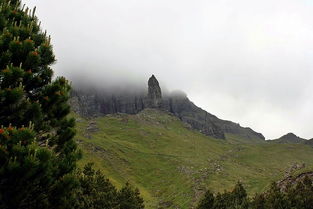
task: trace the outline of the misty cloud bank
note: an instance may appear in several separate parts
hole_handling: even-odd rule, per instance
[[[45,28],[51,35],[58,61],[54,68],[57,75],[64,75],[74,81],[83,81],[87,84],[94,84],[109,88],[126,88],[131,85],[140,88],[147,85],[147,79],[154,73],[163,87],[172,90],[179,89],[185,92],[194,103],[223,119],[229,119],[263,133],[268,138],[276,138],[288,132],[293,132],[305,138],[312,138],[313,108],[313,69],[313,39],[312,14],[313,4],[311,0],[282,0],[272,1],[240,0],[236,1],[228,0],[217,1],[165,0],[154,1],[150,0],[93,0],[89,1],[79,0],[24,0],[30,6],[38,5],[37,13]]]

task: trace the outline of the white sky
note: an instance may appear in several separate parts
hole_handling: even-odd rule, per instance
[[[57,75],[64,75],[71,79],[75,77],[89,78],[91,82],[109,84],[120,82],[146,82],[150,74],[155,74],[162,86],[172,90],[177,89],[183,90],[195,104],[223,119],[232,120],[264,134],[267,139],[276,138],[289,132],[293,132],[301,137],[313,138],[313,0],[221,0],[217,1],[203,0],[55,0],[23,0],[29,7],[37,6],[37,13],[44,27],[51,36],[58,62],[54,67]]]

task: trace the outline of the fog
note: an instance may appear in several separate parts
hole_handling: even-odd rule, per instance
[[[264,134],[267,139],[277,138],[289,132],[293,132],[301,137],[313,138],[313,107],[313,58],[313,0],[262,0],[222,0],[218,1],[198,0],[88,0],[23,0],[29,7],[37,6],[37,14],[43,26],[52,37],[52,41],[57,59],[57,64],[53,66],[57,75],[64,75],[75,83],[79,80],[86,84],[98,85],[108,88],[119,86],[123,88],[130,86],[139,87],[147,85],[148,78],[153,74],[157,77],[162,89],[183,90],[195,104],[220,118],[234,121]]]

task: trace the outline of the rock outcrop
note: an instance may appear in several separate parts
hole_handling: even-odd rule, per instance
[[[147,102],[147,106],[153,108],[157,108],[161,107],[162,101],[162,96],[161,89],[157,80],[153,74],[149,79],[148,82],[148,89]]]
[[[186,123],[192,128],[197,130],[206,135],[215,137],[216,138],[225,139],[225,133],[241,135],[243,138],[264,141],[264,136],[261,134],[256,132],[249,128],[243,128],[238,124],[230,121],[222,120],[200,108],[193,104],[183,92],[175,92],[166,95],[162,95],[161,89],[157,80],[153,74],[148,81],[148,91],[144,92],[145,91],[130,94],[128,93],[104,93],[99,90],[74,89],[72,93],[71,105],[73,110],[84,117],[91,117],[109,114],[120,113],[135,114],[146,108],[157,108],[172,113]]]
[[[293,186],[299,183],[300,182],[304,182],[302,181],[306,178],[310,178],[309,179],[313,180],[313,172],[309,171],[311,172],[306,172],[299,174],[296,176],[289,176],[284,179],[277,182],[276,182],[278,187],[279,187],[281,191],[287,191],[288,187]]]

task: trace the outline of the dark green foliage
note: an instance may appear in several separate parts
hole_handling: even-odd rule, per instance
[[[197,208],[198,209],[213,209],[214,207],[214,202],[215,198],[213,193],[209,190],[205,193],[205,194],[203,198],[200,202]]]
[[[125,183],[127,184],[120,190],[118,195],[119,209],[143,209],[144,207],[143,200],[140,196],[139,190],[137,189],[132,189],[129,183]]]
[[[50,37],[40,30],[39,24],[34,12],[22,6],[20,0],[0,0],[0,127],[0,209],[68,209],[72,208],[79,209],[140,209],[145,207],[137,189],[133,190],[128,184],[119,191],[98,171],[94,171],[89,163],[82,172],[76,170],[76,161],[80,158],[80,154],[77,150],[77,146],[73,139],[75,135],[75,122],[73,118],[69,118],[70,107],[67,103],[69,96],[70,86],[67,80],[62,77],[52,80],[53,71],[49,66],[56,61],[50,43]]]
[[[129,184],[126,184],[119,192],[110,182],[100,171],[96,171],[92,168],[92,164],[87,164],[82,172],[78,170],[77,177],[80,185],[76,189],[74,193],[75,199],[72,199],[72,207],[76,209],[114,209],[144,209],[143,201],[137,189],[132,189]]]
[[[99,171],[95,171],[91,166],[91,164],[87,164],[84,168],[83,172],[78,172],[77,176],[79,180],[80,188],[77,193],[76,208],[102,209],[103,208],[114,209],[118,208],[117,197],[118,193],[116,189]]]
[[[282,209],[287,208],[287,200],[285,194],[281,192],[279,188],[276,183],[272,183],[271,187],[266,196],[266,205],[265,203],[266,208],[271,209]]]
[[[248,201],[246,192],[244,188],[240,182],[238,182],[235,187],[233,191],[229,192],[226,192],[226,191],[222,194],[218,193],[215,197],[210,191],[206,192],[206,193],[204,197],[200,202],[198,206],[198,209],[244,209],[248,208]]]
[[[233,208],[237,208],[244,209],[248,208],[248,203],[247,194],[243,186],[240,182],[238,182],[235,187],[231,194],[231,199],[233,204]]]
[[[265,205],[266,201],[264,194],[255,194],[255,195],[252,200],[251,207],[253,209],[266,209]]]
[[[76,172],[76,161],[80,158],[80,154],[77,150],[77,146],[73,139],[75,135],[75,122],[73,118],[67,118],[70,108],[67,102],[69,98],[70,85],[66,79],[62,77],[52,80],[53,71],[49,66],[55,62],[50,39],[40,28],[34,12],[21,6],[20,0],[0,0],[0,111],[0,209],[51,209],[67,209],[71,208],[92,209],[110,209],[143,208],[143,201],[139,196],[138,190],[132,190],[128,184],[119,191],[99,172],[94,171],[89,163],[82,172]]]
[[[75,132],[73,119],[66,117],[70,111],[68,103],[70,86],[65,78],[52,79],[53,72],[49,66],[55,62],[50,39],[44,32],[40,30],[39,24],[34,12],[22,6],[20,1],[0,0],[0,127],[0,162],[0,200],[1,208],[68,208],[65,203],[73,193],[69,192],[80,185],[75,176],[71,174],[76,169],[76,162],[80,155],[76,148],[76,144],[73,139]]]
[[[0,187],[1,191],[0,196],[0,204],[1,208],[28,208],[38,204],[43,208],[48,205],[47,200],[48,195],[46,189],[55,183],[52,182],[53,178],[51,172],[53,168],[53,155],[49,149],[40,147],[35,143],[34,133],[32,130],[23,128],[18,130],[14,128],[10,127],[4,129],[0,129],[0,165],[1,163],[0,172],[1,182]]]
[[[272,184],[269,190],[263,194],[257,194],[252,198],[248,198],[245,190],[241,183],[237,183],[237,184],[232,192],[226,192],[226,191],[222,194],[213,195],[210,191],[207,192],[199,203],[197,209],[313,209],[313,184],[311,180],[307,177],[300,181],[295,185],[289,185],[286,191],[281,190],[276,183],[272,183]]]
[[[302,181],[304,182],[299,182],[296,187],[291,187],[289,188],[286,196],[287,196],[288,202],[291,208],[304,209],[313,209],[313,185],[311,180],[307,177]]]

